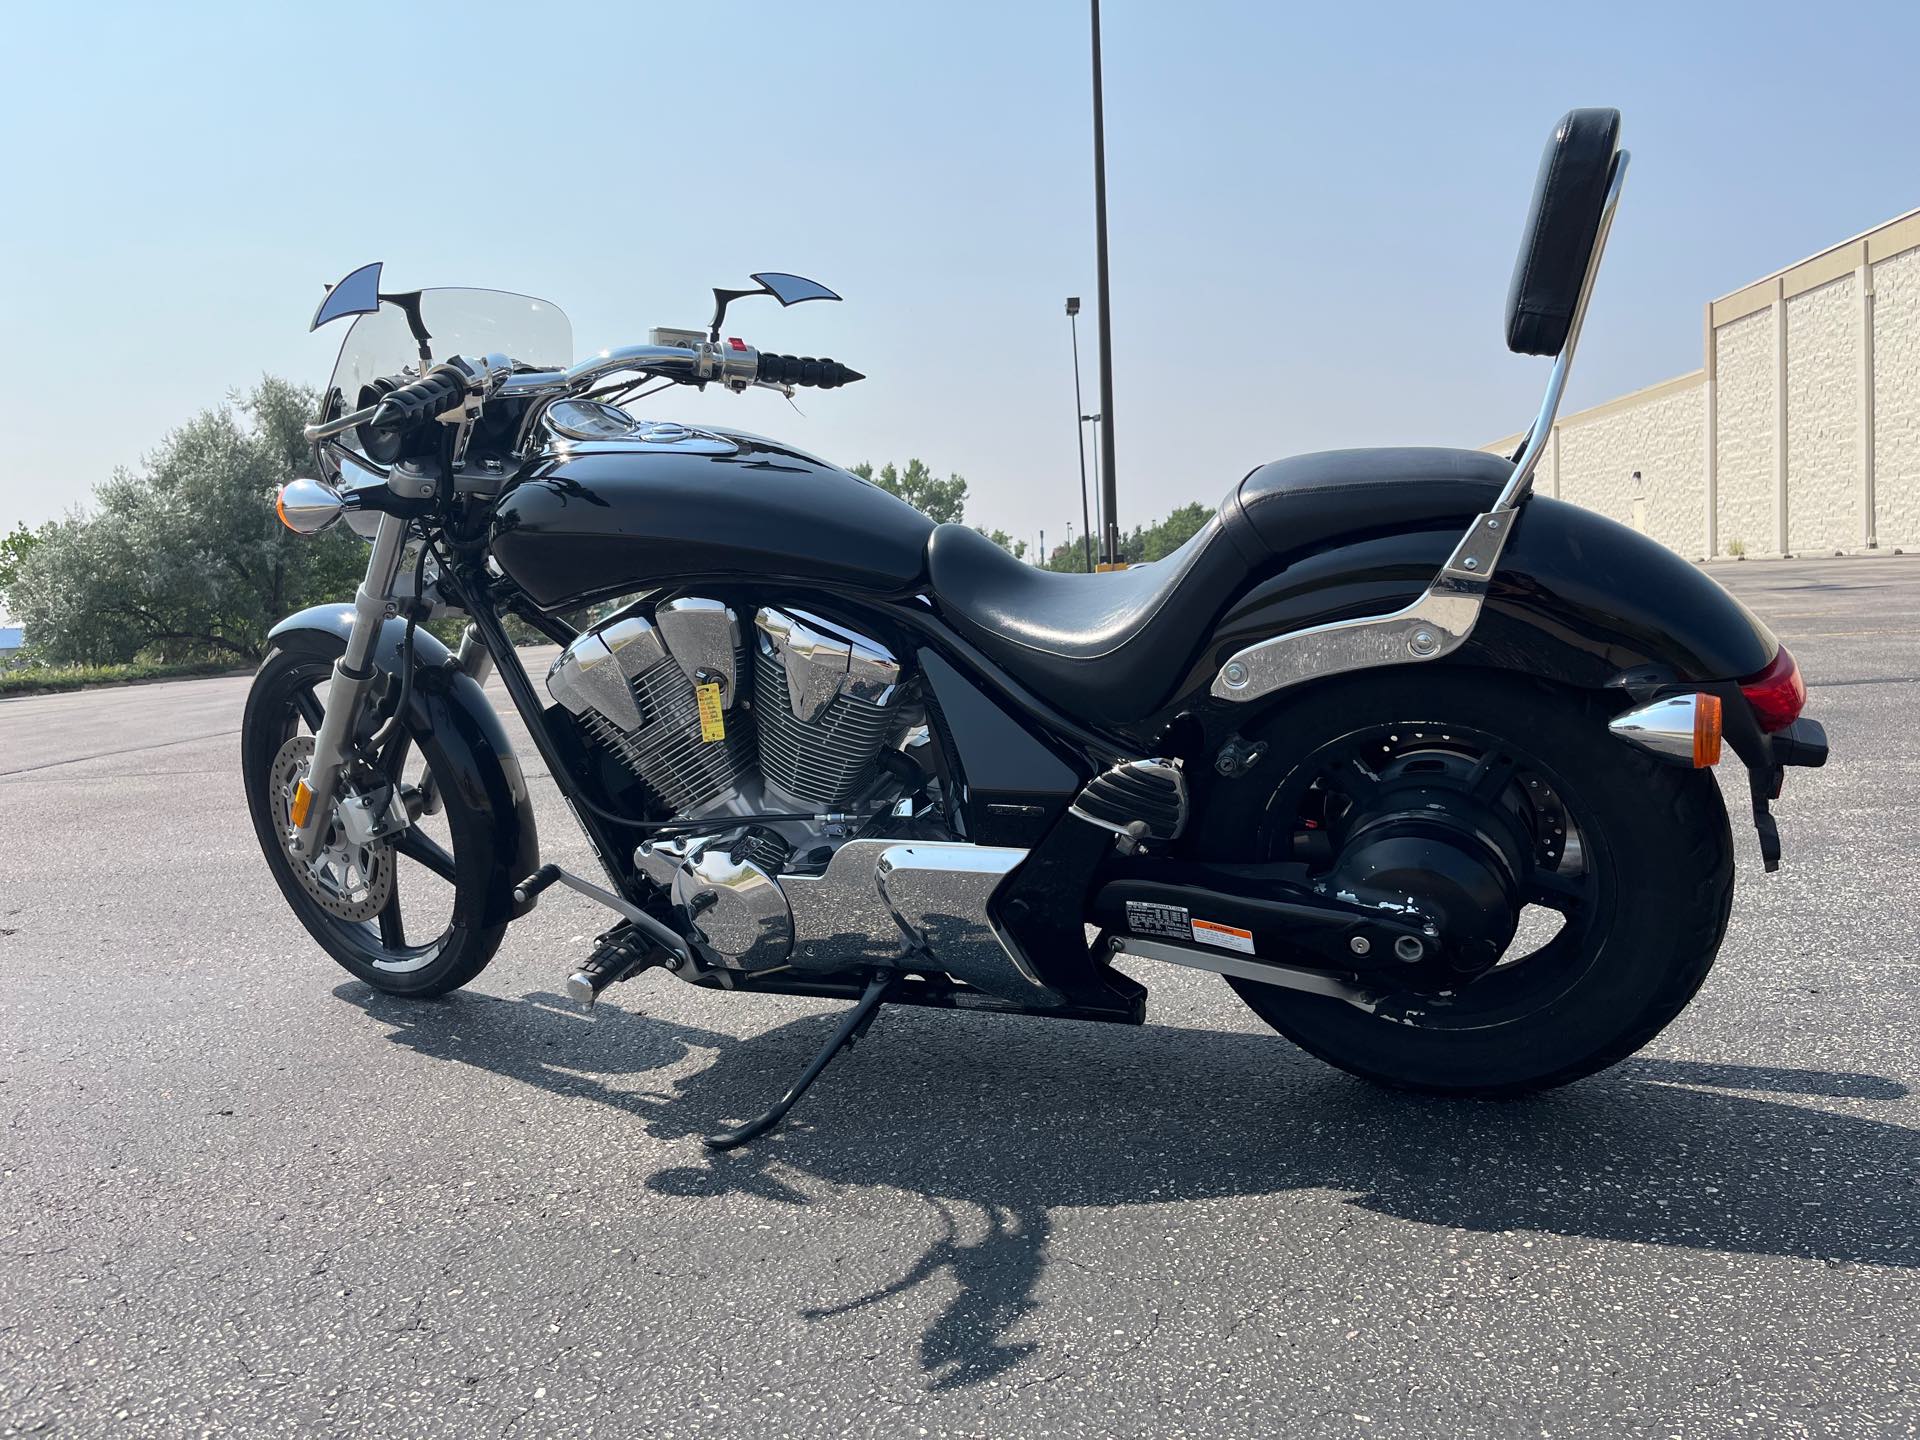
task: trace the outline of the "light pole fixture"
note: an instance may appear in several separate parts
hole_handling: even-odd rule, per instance
[[[1079,446],[1080,479],[1083,517],[1083,546],[1086,572],[1092,573],[1094,566],[1092,555],[1092,527],[1090,523],[1084,423],[1075,425]],[[1075,393],[1075,411],[1083,423],[1087,417],[1081,413],[1083,406],[1077,340],[1077,318],[1080,308],[1079,296],[1071,296],[1066,299],[1066,313],[1071,323]]]

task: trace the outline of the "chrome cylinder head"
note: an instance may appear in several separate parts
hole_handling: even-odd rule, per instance
[[[714,801],[733,792],[751,761],[750,712],[737,704],[738,678],[745,670],[737,618],[726,606],[709,600],[679,600],[659,606],[655,621],[631,609],[573,640],[551,668],[546,684],[554,699],[578,717],[588,737],[618,757],[676,813]],[[696,685],[716,684],[724,712],[724,739],[708,740],[701,720]]]
[[[756,613],[755,684],[759,757],[763,776],[771,789],[793,800],[834,810],[850,803],[871,780],[876,759],[895,719],[892,712],[902,698],[900,662],[881,645],[805,613],[765,608]]]

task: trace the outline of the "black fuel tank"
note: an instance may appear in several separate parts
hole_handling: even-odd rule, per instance
[[[924,587],[926,544],[933,522],[905,502],[840,468],[758,437],[708,434],[704,446],[615,441],[585,443],[541,460],[496,505],[491,548],[500,567],[543,609],[560,609],[599,597],[683,581],[790,581],[898,595]]]

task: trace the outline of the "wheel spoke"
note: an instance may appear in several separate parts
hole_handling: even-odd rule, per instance
[[[401,910],[401,903],[397,875],[390,882],[392,887],[388,899],[378,914],[378,927],[382,946],[391,951],[403,950],[406,946]]]
[[[1567,914],[1573,913],[1585,903],[1588,893],[1585,877],[1566,876],[1553,871],[1536,869],[1530,877],[1523,897],[1527,903],[1536,904]]]
[[[1357,800],[1380,784],[1380,778],[1358,755],[1349,753],[1333,764],[1321,777],[1327,790],[1345,797],[1351,801]]]
[[[323,708],[313,686],[300,688],[294,695],[294,703],[300,717],[305,723],[312,734],[318,734],[324,715]]]
[[[395,852],[420,864],[450,884],[456,881],[456,869],[454,856],[430,836],[421,831],[417,826],[411,826],[394,841]]]
[[[1473,799],[1483,803],[1491,803],[1498,799],[1512,781],[1516,767],[1514,756],[1498,750],[1488,753],[1475,765],[1466,782],[1468,793]]]

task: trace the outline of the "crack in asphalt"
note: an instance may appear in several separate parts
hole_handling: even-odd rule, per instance
[[[87,761],[149,751],[202,741],[238,735],[239,726],[227,730],[105,751],[6,770],[0,770],[0,778],[26,774]]]

